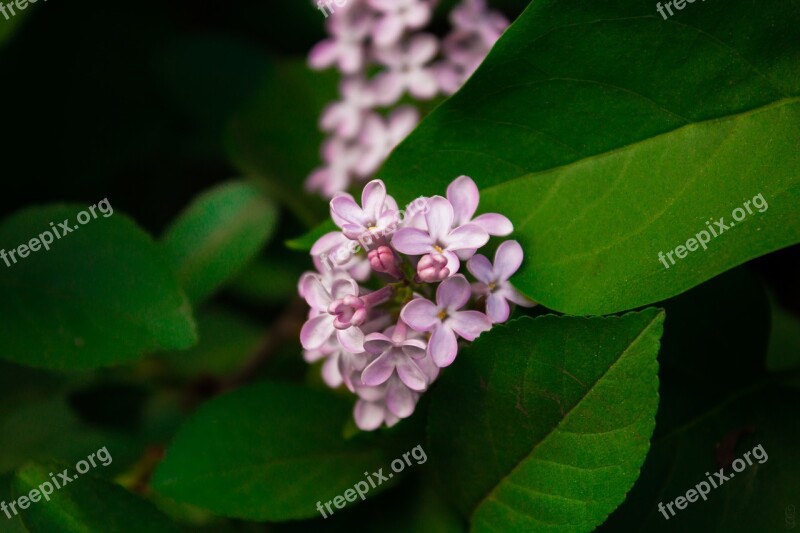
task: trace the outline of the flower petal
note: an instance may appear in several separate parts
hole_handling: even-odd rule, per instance
[[[510,314],[510,308],[508,303],[503,294],[499,292],[495,292],[488,296],[486,302],[486,313],[487,315],[493,323],[498,323],[505,322],[508,318]]]
[[[360,353],[364,352],[363,344],[364,342],[364,337],[363,333],[359,327],[353,326],[349,328],[341,330],[336,330],[337,337],[342,346],[347,350],[354,353]]]
[[[429,342],[428,347],[428,352],[434,362],[438,367],[443,368],[449,366],[454,360],[457,354],[458,349],[456,336],[450,328],[444,325],[437,325]]]
[[[472,220],[472,223],[477,224],[484,228],[490,236],[507,236],[513,232],[513,225],[509,219],[502,215],[494,213],[488,213],[481,215]]]
[[[455,251],[466,249],[476,249],[481,247],[488,242],[489,236],[485,229],[474,223],[469,223],[461,226],[450,232],[442,241],[446,246],[448,250]]]
[[[383,211],[386,198],[386,188],[384,183],[380,179],[375,179],[366,184],[362,192],[362,201],[363,215],[368,222],[376,222]]]
[[[348,223],[360,226],[364,226],[365,218],[363,210],[358,205],[350,194],[339,193],[330,202],[330,211],[335,223],[341,227]]]
[[[393,345],[392,340],[386,335],[382,333],[371,333],[365,337],[364,346],[365,351],[374,355],[379,355],[390,349]]]
[[[371,431],[377,429],[384,421],[385,408],[377,402],[370,402],[360,399],[356,404],[354,408],[354,419],[358,427],[364,431]]]
[[[432,246],[433,240],[427,232],[414,228],[401,228],[395,232],[392,238],[392,244],[396,250],[402,253],[410,255],[422,255],[433,251]]]
[[[398,376],[405,385],[412,390],[422,392],[428,387],[428,378],[412,359],[404,357],[398,360],[396,365]]]
[[[377,386],[386,382],[394,371],[395,367],[394,357],[390,349],[378,357],[364,369],[361,376],[362,384],[369,386]]]
[[[487,285],[495,281],[493,268],[491,262],[484,256],[479,254],[474,256],[468,261],[467,266],[468,271],[477,279]]]
[[[425,342],[420,340],[414,339],[410,339],[402,342],[402,350],[405,356],[415,359],[420,359],[425,357],[426,351],[427,346]]]
[[[334,333],[333,318],[330,314],[323,314],[309,320],[302,326],[300,337],[301,343],[304,349],[309,350],[313,350],[322,346],[330,337]]]
[[[400,314],[401,319],[413,329],[420,332],[428,331],[441,322],[438,316],[439,311],[434,303],[424,298],[416,298],[405,305]]]
[[[466,304],[471,294],[471,287],[469,283],[463,275],[459,274],[448,278],[441,283],[437,289],[436,299],[439,308],[454,311],[458,310]]]
[[[339,369],[339,357],[331,355],[323,365],[321,374],[324,382],[331,388],[338,388],[343,382],[343,377]]]
[[[491,329],[492,323],[488,316],[478,311],[470,310],[458,312],[453,314],[446,320],[445,325],[451,328],[460,336],[468,341],[472,341],[482,333]]]
[[[302,288],[304,297],[309,306],[313,309],[325,312],[332,301],[331,295],[325,288],[320,278],[318,277],[306,277]]]
[[[447,237],[451,229],[454,217],[453,207],[447,199],[437,195],[430,198],[428,205],[428,211],[425,215],[429,233],[433,240],[441,242]]]
[[[462,175],[454,180],[447,188],[447,198],[453,206],[455,226],[460,226],[464,224],[469,223],[478,206],[479,200],[479,192],[477,187],[473,180],[468,176]]]
[[[389,411],[400,418],[405,418],[409,416],[413,413],[416,403],[417,397],[414,392],[410,390],[407,386],[397,378],[393,378],[389,383],[387,389],[386,404]]]
[[[524,254],[522,248],[518,242],[513,240],[509,240],[502,243],[498,248],[495,255],[494,269],[497,276],[497,281],[506,281],[518,270],[522,263]]]
[[[525,307],[534,307],[538,303],[525,296],[508,283],[506,283],[498,293],[506,299],[518,305]]]

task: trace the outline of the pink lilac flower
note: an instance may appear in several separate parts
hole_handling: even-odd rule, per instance
[[[511,286],[508,278],[522,265],[522,248],[513,240],[499,246],[493,266],[483,255],[472,255],[489,240],[488,232],[472,218],[479,202],[479,190],[471,179],[463,175],[448,186],[448,196],[419,197],[400,211],[381,180],[373,180],[363,188],[360,206],[350,194],[337,194],[331,202],[331,216],[341,230],[322,235],[311,249],[318,272],[305,273],[298,282],[298,292],[309,305],[308,319],[299,334],[306,361],[321,363],[323,380],[331,387],[345,386],[358,397],[353,411],[356,424],[363,430],[374,430],[382,425],[391,426],[412,414],[421,395],[438,377],[440,369],[452,364],[458,353],[459,339],[470,342],[510,315],[508,301],[524,305],[533,304]],[[457,253],[471,252],[468,270],[478,280],[471,286],[464,275],[455,273],[459,265]],[[358,283],[375,277],[378,289],[370,291]],[[495,213],[494,222],[506,220]],[[479,311],[485,301],[486,314]]]
[[[378,103],[385,105],[391,105],[397,102],[406,90],[415,98],[423,100],[430,99],[438,93],[438,87],[433,70],[428,65],[436,55],[439,47],[437,38],[429,34],[422,34],[414,37],[408,41],[393,47],[376,50],[374,54],[378,61],[389,69],[378,74],[374,79],[374,89]]]
[[[471,292],[470,284],[462,274],[445,279],[438,287],[436,293],[436,304],[425,298],[417,298],[408,303],[401,312],[401,319],[418,332],[432,332],[427,351],[436,365],[441,368],[448,366],[454,361],[458,351],[457,335],[471,342],[482,333],[491,329],[491,322],[485,314],[474,310],[461,311],[470,298]]]
[[[422,230],[415,228],[401,228],[395,234],[392,241],[393,246],[401,253],[412,255],[437,254],[443,255],[447,260],[447,266],[450,276],[458,272],[460,265],[459,259],[455,252],[462,250],[472,250],[482,247],[489,239],[489,235],[483,227],[473,223],[469,223],[458,226],[453,229],[454,223],[454,208],[448,200],[440,196],[434,196],[429,201],[429,211],[424,215],[428,230]]]
[[[364,66],[366,52],[364,44],[374,25],[375,18],[373,12],[357,0],[350,0],[353,4],[347,9],[327,19],[326,26],[332,37],[317,44],[309,54],[309,63],[312,68],[319,69],[327,68],[335,65],[343,72],[347,74],[354,74],[360,71]]]
[[[504,322],[508,319],[510,312],[509,301],[525,307],[533,307],[535,303],[520,293],[507,281],[519,268],[523,259],[523,250],[517,241],[505,241],[498,248],[495,254],[494,267],[485,256],[478,254],[471,258],[467,265],[469,272],[480,281],[472,286],[475,292],[482,296],[486,297],[486,313],[493,323]]]
[[[397,43],[405,31],[418,29],[426,25],[430,20],[433,8],[433,3],[426,0],[368,0],[370,6],[380,13],[379,18],[372,31],[372,40],[377,46],[384,47]]]
[[[364,154],[356,168],[357,172],[361,175],[371,175],[376,171],[391,152],[414,128],[419,121],[418,111],[413,106],[401,106],[392,111],[386,119],[377,114],[373,113],[365,118],[362,131],[360,135],[360,141],[365,150]]]
[[[338,193],[330,202],[331,217],[347,238],[356,240],[366,234],[376,234],[383,235],[389,227],[396,224],[398,207],[396,202],[392,197],[387,195],[385,186],[381,180],[373,180],[364,187],[362,194],[362,206],[358,205],[352,196],[346,193]]]
[[[340,93],[344,99],[330,104],[324,109],[320,119],[320,127],[327,132],[332,132],[345,139],[351,139],[358,135],[361,130],[368,111],[375,105],[375,96],[372,87],[360,77],[351,77],[343,80],[340,87]]]
[[[364,164],[363,160],[367,155],[366,147],[356,139],[349,140],[339,137],[331,137],[322,144],[322,156],[325,166],[317,169],[307,178],[306,187],[309,191],[317,191],[326,197],[331,197],[336,193],[347,188],[358,175],[357,169]]]
[[[400,320],[397,325],[389,329],[384,333],[372,333],[365,338],[364,347],[367,352],[377,356],[364,370],[361,377],[362,383],[369,386],[376,386],[385,383],[395,371],[403,383],[409,388],[415,391],[424,391],[429,385],[427,376],[414,361],[424,358],[426,354],[426,344],[421,340],[409,337],[408,326]]]

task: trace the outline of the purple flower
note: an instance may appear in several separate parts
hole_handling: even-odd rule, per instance
[[[362,256],[357,254],[357,246],[352,246],[353,242],[338,231],[328,233],[319,238],[312,247],[310,251],[314,264],[318,271],[325,278],[329,277],[333,278],[350,277],[360,281],[366,280],[370,274],[370,264]]]
[[[396,223],[398,209],[397,204],[391,196],[387,196],[384,183],[380,180],[373,180],[366,185],[362,192],[362,207],[358,205],[350,194],[338,193],[330,202],[330,208],[331,216],[336,224],[343,230],[344,235],[350,239],[358,239],[367,234],[383,235],[388,227]]]
[[[326,289],[319,278],[309,277],[302,288],[303,295],[311,309],[318,314],[310,318],[304,325],[301,331],[301,343],[304,349],[309,350],[318,349],[335,334],[338,340],[347,351],[358,353],[363,352],[364,333],[358,327],[366,321],[368,309],[386,300],[391,294],[392,289],[388,286],[359,298],[359,286],[353,279],[340,279],[333,282],[330,291]]]
[[[464,0],[461,4],[454,8],[450,15],[450,19],[456,31],[469,32],[479,35],[486,47],[491,47],[509,25],[508,21],[503,15],[496,11],[488,9],[485,0]]]
[[[333,37],[317,44],[309,54],[309,65],[315,69],[323,69],[336,64],[341,71],[348,74],[354,74],[363,68],[365,56],[365,40],[372,30],[375,22],[373,11],[363,6],[357,4],[344,11],[327,19],[327,28]]]
[[[392,111],[386,119],[375,113],[371,113],[365,118],[363,128],[360,135],[360,141],[365,150],[356,170],[361,175],[370,175],[374,173],[397,145],[412,131],[419,121],[419,113],[413,106],[401,106]]]
[[[406,90],[414,97],[423,100],[430,99],[438,93],[438,87],[433,69],[426,66],[435,56],[438,50],[438,41],[435,36],[427,34],[421,34],[415,36],[405,43],[399,43],[395,46],[375,51],[375,56],[379,62],[386,66],[390,70],[381,72],[374,77],[374,86],[375,94],[379,104],[384,105],[391,105],[397,102]]]
[[[392,238],[392,244],[399,252],[410,255],[441,254],[447,258],[447,265],[450,275],[457,273],[461,264],[455,252],[462,250],[473,250],[485,245],[489,238],[487,231],[482,227],[473,223],[464,224],[453,229],[454,223],[454,208],[448,200],[440,196],[434,196],[428,201],[429,209],[425,216],[427,231],[409,227],[399,229]]]
[[[506,236],[513,232],[513,225],[507,217],[494,213],[488,213],[472,218],[478,207],[480,197],[478,189],[474,181],[469,176],[459,176],[447,187],[447,198],[453,206],[454,215],[453,228],[469,223],[478,224],[490,235],[495,236]]]
[[[427,24],[431,17],[433,4],[427,0],[368,0],[370,6],[381,14],[372,31],[373,42],[378,46],[383,47],[395,44],[401,37],[406,29],[418,29]]]
[[[434,362],[440,368],[448,366],[454,361],[458,350],[456,334],[470,342],[491,328],[491,322],[485,314],[473,310],[459,311],[469,300],[471,292],[470,284],[463,275],[457,275],[446,279],[438,286],[436,294],[436,304],[424,298],[417,298],[408,303],[401,311],[401,319],[416,331],[423,332],[433,331],[426,350]]]
[[[429,385],[428,377],[419,367],[415,361],[426,357],[426,344],[421,340],[408,337],[408,326],[400,320],[397,325],[389,329],[384,333],[372,333],[365,338],[364,347],[366,352],[377,356],[364,370],[361,376],[362,384],[370,386],[377,386],[385,383],[396,370],[398,376],[407,387],[415,391],[424,391]]]
[[[478,254],[471,258],[467,265],[468,270],[480,281],[474,287],[477,293],[486,297],[486,311],[489,318],[495,323],[506,321],[510,314],[509,301],[525,307],[533,307],[535,303],[520,293],[507,281],[519,268],[523,259],[523,250],[517,241],[505,241],[498,248],[495,254],[494,267],[485,256]]]
[[[322,144],[322,156],[325,166],[314,170],[307,179],[305,185],[309,191],[319,191],[324,197],[331,197],[348,187],[353,179],[359,175],[357,169],[363,164],[363,160],[367,153],[365,146],[356,139],[347,140],[339,137],[331,137]]]
[[[343,98],[341,101],[331,103],[324,109],[320,119],[320,126],[324,131],[333,132],[337,135],[346,139],[350,139],[358,135],[361,130],[367,111],[375,105],[375,98],[373,89],[361,77],[353,77],[344,79],[340,86],[340,92]]]

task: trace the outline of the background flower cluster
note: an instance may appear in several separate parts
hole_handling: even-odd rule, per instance
[[[508,24],[504,16],[487,8],[485,0],[464,0],[450,12],[452,31],[443,39],[422,31],[430,22],[437,0],[349,0],[341,7],[336,8],[325,20],[329,38],[317,44],[309,54],[309,64],[316,69],[335,67],[341,72],[340,99],[327,107],[321,116],[320,127],[330,135],[323,144],[321,153],[324,164],[308,177],[306,187],[329,198],[338,192],[346,190],[353,181],[365,180],[372,176],[395,146],[409,134],[419,121],[419,110],[406,101],[428,100],[440,94],[449,95],[455,92],[476,69]],[[389,110],[387,115],[378,110]]]

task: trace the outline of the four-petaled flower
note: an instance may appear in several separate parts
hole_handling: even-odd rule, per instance
[[[510,312],[508,301],[526,307],[533,307],[535,303],[520,293],[507,281],[519,268],[523,259],[523,250],[517,241],[505,241],[498,248],[495,254],[494,267],[485,256],[479,254],[472,257],[467,263],[468,271],[480,281],[473,285],[475,292],[486,297],[486,313],[494,323],[503,322],[508,319]]]
[[[436,365],[441,368],[449,366],[456,357],[458,349],[456,335],[473,342],[481,333],[491,329],[491,322],[485,314],[474,310],[459,311],[470,299],[471,291],[470,284],[462,274],[445,279],[438,287],[436,293],[436,304],[424,298],[417,298],[408,303],[401,312],[401,318],[413,329],[420,332],[432,332],[427,351]]]

